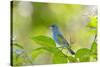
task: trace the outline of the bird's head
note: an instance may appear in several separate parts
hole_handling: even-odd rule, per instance
[[[54,24],[49,27],[51,28],[49,29],[54,30],[58,29],[57,25]]]
[[[51,31],[52,29],[53,34],[62,34],[59,29],[57,25],[55,24],[54,24],[50,26]]]

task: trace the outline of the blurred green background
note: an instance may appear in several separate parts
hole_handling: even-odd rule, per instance
[[[97,10],[96,6],[92,5],[88,5],[70,4],[52,3],[28,2],[18,1],[14,1],[10,4],[12,4],[12,14],[13,32],[13,41],[14,43],[18,43],[19,45],[23,46],[25,53],[31,61],[33,60],[30,57],[30,53],[31,53],[33,49],[35,49],[42,46],[38,45],[40,44],[35,43],[32,39],[32,37],[36,36],[41,35],[47,36],[52,38],[52,31],[50,29],[50,25],[55,24],[57,24],[59,26],[60,30],[63,34],[63,35],[70,44],[73,50],[76,51],[81,48],[90,48],[93,41],[94,41],[95,33],[91,33],[86,27],[86,25],[92,20],[88,17],[91,16],[97,16]],[[36,61],[33,61],[34,64],[48,64],[52,63],[52,59],[51,55],[47,52],[43,51],[45,52],[41,55],[37,57],[38,58],[34,60]],[[26,63],[23,65],[27,64],[25,65],[31,64],[29,63],[28,62],[26,58]],[[13,49],[17,49],[18,48],[14,46]],[[23,56],[20,58],[24,58]],[[21,62],[20,60],[19,64]]]

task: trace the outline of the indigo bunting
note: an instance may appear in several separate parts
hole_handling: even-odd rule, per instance
[[[53,38],[56,43],[61,46],[62,50],[63,48],[67,48],[68,50],[71,54],[75,54],[75,53],[71,48],[67,40],[65,39],[57,26],[58,25],[51,25],[51,27],[50,27],[53,33]]]

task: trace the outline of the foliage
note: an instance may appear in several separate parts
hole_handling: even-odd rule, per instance
[[[46,46],[43,45],[44,46],[42,47],[46,47],[42,49],[45,49],[46,51],[50,51],[48,52],[53,53],[53,63],[68,63],[68,61],[71,62],[87,62],[91,61],[91,58],[89,58],[93,55],[95,55],[94,59],[98,58],[95,56],[97,56],[97,52],[96,49],[97,51],[97,46],[95,45],[97,45],[94,41],[91,47],[91,49],[85,48],[80,49],[76,52],[75,57],[71,56],[64,55],[62,51],[61,53],[61,50],[60,50],[55,47],[49,47],[49,45],[45,45]],[[50,40],[53,41],[51,38],[45,36],[41,36],[43,37],[43,42],[41,39],[42,43],[43,44],[44,39],[47,43],[47,41],[45,39],[49,39],[49,42]],[[52,44],[52,45],[56,45],[54,44],[56,43]],[[39,37],[38,35],[36,38]],[[50,44],[50,42],[48,43]],[[37,42],[37,41],[36,40],[36,42]],[[44,43],[45,44],[45,41]],[[47,46],[48,46],[48,47],[47,48]]]
[[[91,16],[89,17],[91,21],[90,20],[89,24],[86,26],[91,27],[93,28],[93,27],[96,28],[97,28],[97,17],[95,16]]]
[[[53,41],[54,40],[49,37],[45,36],[37,36],[32,38],[33,40],[41,45],[41,47],[33,50],[31,54],[32,59],[33,61],[40,55],[44,52],[46,51],[50,53],[52,56],[52,62],[53,64],[66,63],[79,62],[83,62],[96,61],[97,57],[97,46],[96,42],[93,42],[92,47],[91,45],[91,49],[83,48],[78,50],[74,56],[72,55],[70,56],[66,55],[60,50],[56,47],[55,46],[55,42]],[[20,62],[20,65],[22,61],[25,61],[25,59],[20,58],[24,55],[22,54],[20,54],[20,55],[16,57],[15,55],[16,59],[15,57],[14,60],[15,65],[19,64]],[[20,48],[20,46],[16,45],[17,46]],[[21,47],[22,49],[22,46]]]
[[[45,47],[55,47],[55,43],[51,38],[44,36],[36,36],[38,37],[33,37],[33,40],[39,44]]]
[[[97,34],[97,20],[98,22],[97,16],[90,16],[89,19],[90,17],[90,21],[87,26],[90,30],[88,31],[95,34]]]
[[[90,50],[86,48],[81,48],[83,49],[79,49],[76,53],[75,57],[79,59],[80,62],[86,62],[90,60],[90,56],[89,58],[90,54]]]

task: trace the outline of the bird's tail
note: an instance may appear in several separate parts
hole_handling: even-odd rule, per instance
[[[76,53],[70,48],[68,48],[68,51],[73,55]]]

